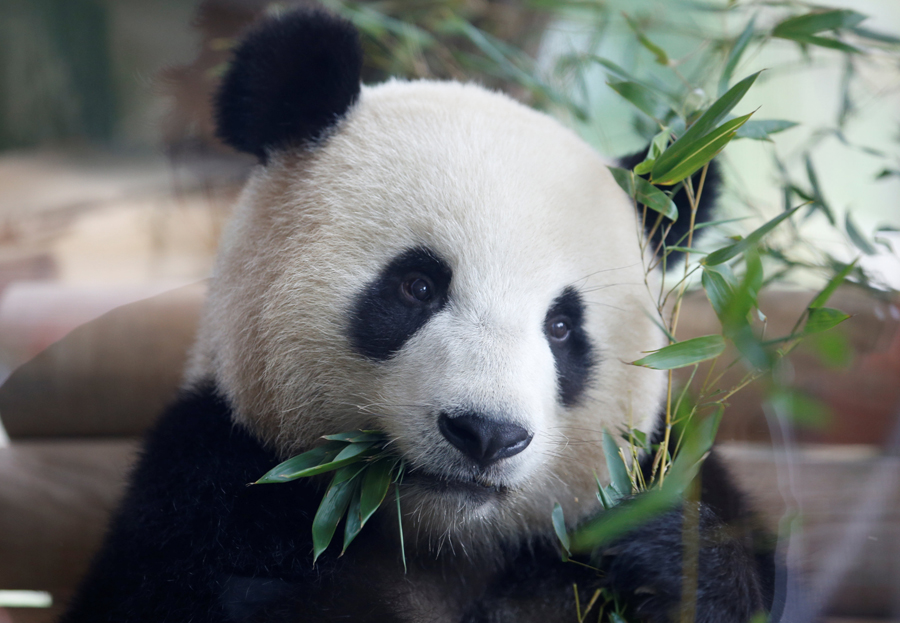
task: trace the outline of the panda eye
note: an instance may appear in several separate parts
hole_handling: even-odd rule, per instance
[[[570,322],[568,318],[564,317],[554,317],[547,321],[545,329],[546,333],[550,339],[557,342],[561,342],[565,340],[569,337],[571,330]]]
[[[401,285],[401,292],[405,299],[414,304],[426,303],[432,299],[435,292],[435,288],[433,282],[426,276],[419,274],[413,274],[404,279]]]

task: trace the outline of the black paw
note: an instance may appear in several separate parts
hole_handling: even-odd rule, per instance
[[[594,553],[594,562],[603,572],[605,584],[628,602],[637,618],[653,623],[666,623],[672,621],[695,621],[699,623],[745,623],[765,608],[759,572],[750,547],[741,532],[723,524],[708,506],[695,504],[685,513],[680,509],[664,514],[633,530],[620,539]]]

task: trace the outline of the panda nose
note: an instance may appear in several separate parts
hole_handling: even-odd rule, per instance
[[[467,456],[483,467],[505,458],[511,457],[521,452],[529,445],[533,435],[522,427],[511,423],[493,420],[469,413],[451,417],[443,412],[438,421],[440,431],[449,442]]]

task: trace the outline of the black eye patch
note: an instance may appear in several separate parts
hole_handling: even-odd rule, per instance
[[[365,286],[351,309],[349,325],[349,336],[353,348],[362,355],[375,361],[384,361],[399,351],[406,342],[436,313],[446,305],[452,272],[447,264],[429,249],[420,247],[408,250],[393,259],[372,282]]]
[[[592,346],[584,327],[584,304],[578,292],[573,287],[568,287],[552,303],[545,318],[544,329],[555,360],[559,391],[559,398],[563,405],[568,407],[576,405],[589,383],[595,360]]]

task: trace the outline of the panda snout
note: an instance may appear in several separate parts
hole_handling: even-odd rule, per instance
[[[529,445],[533,437],[526,429],[513,423],[490,419],[475,413],[466,412],[458,415],[441,414],[438,421],[438,426],[443,436],[456,448],[483,468],[505,458],[517,455]]]

